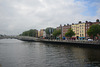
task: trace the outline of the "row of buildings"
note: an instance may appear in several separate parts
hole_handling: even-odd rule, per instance
[[[87,33],[87,31],[90,27],[91,25],[95,24],[99,24],[100,26],[100,22],[98,18],[95,22],[92,22],[88,21],[84,22],[79,21],[79,22],[75,24],[75,23],[70,24],[72,25],[68,24],[63,26],[61,25],[55,29],[61,29],[61,35],[58,37],[65,37],[65,33],[67,32],[69,28],[73,28],[71,29],[75,32],[75,36],[72,37],[72,39],[76,40],[74,39],[82,40],[90,38]],[[47,36],[45,30],[46,29],[40,29],[42,30],[38,31],[38,37],[43,37],[43,38]]]

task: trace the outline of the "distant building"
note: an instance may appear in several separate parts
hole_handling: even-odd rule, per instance
[[[80,20],[78,24],[72,24],[71,27],[75,33],[75,36],[71,37],[74,39],[83,40],[85,39],[85,23],[82,23]]]
[[[70,27],[71,29],[71,25],[67,24],[66,26],[64,23],[64,26],[61,25],[55,29],[59,30],[60,28],[61,32],[61,33],[58,37],[62,38],[65,37],[65,33],[67,32]]]
[[[43,30],[45,29],[40,29],[40,37],[43,38]]]
[[[40,31],[38,31],[38,37],[40,37]]]
[[[77,24],[72,23],[71,28],[73,30],[75,34],[72,38],[73,39],[79,39],[79,25]]]
[[[71,25],[67,24],[68,25],[64,25],[62,31],[63,29],[63,35],[65,38],[65,33],[68,32],[68,29],[71,28]]]
[[[91,25],[95,24],[99,24],[100,26],[100,22],[98,18],[96,21],[97,22],[90,22],[86,21],[85,24],[85,31],[86,37],[85,35],[86,39],[91,38],[93,37],[89,37],[89,34],[88,36],[87,32]]]
[[[90,38],[88,34],[87,33],[88,30],[93,23],[91,22],[86,21],[85,24],[85,35],[86,39]]]
[[[53,35],[54,29],[55,28],[49,27],[47,28],[46,28],[45,32],[46,30],[46,37],[49,38]]]
[[[47,37],[46,36],[46,32],[44,28],[43,33],[43,38]]]
[[[38,34],[40,38],[45,38],[46,36],[46,34],[45,29],[40,29],[42,30],[38,31]]]

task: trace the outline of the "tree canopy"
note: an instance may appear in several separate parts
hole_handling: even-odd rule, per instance
[[[94,25],[91,25],[87,32],[87,33],[89,36],[93,36],[94,39],[95,35],[96,37],[98,33],[100,36],[100,25],[96,24],[92,24]]]
[[[60,29],[58,30],[54,30],[53,35],[54,36],[56,37],[60,35],[61,34],[61,30]]]
[[[24,36],[29,36],[36,37],[37,33],[37,30],[35,29],[29,29],[31,30],[25,31],[21,34],[19,35]]]
[[[67,30],[69,31],[65,33],[66,38],[67,37],[71,37],[70,38],[74,35],[76,34],[74,32],[71,28]]]

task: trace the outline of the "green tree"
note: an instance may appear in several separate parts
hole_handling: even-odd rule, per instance
[[[36,35],[36,31],[32,29],[30,29],[29,32],[29,36],[31,36],[35,37]]]
[[[61,34],[61,30],[60,29],[58,30],[54,30],[53,35],[54,36],[56,37],[60,35]]]
[[[25,31],[20,35],[25,36],[29,36],[29,32],[27,31]]]
[[[27,31],[25,31],[21,34],[19,35],[23,36],[27,36],[36,37],[37,33],[37,30],[35,29],[31,29]]]
[[[97,36],[98,33],[100,36],[100,25],[96,24],[92,24],[94,25],[91,25],[87,32],[87,33],[89,36],[93,36],[93,40],[95,36]]]
[[[75,33],[71,28],[67,30],[69,31],[65,33],[66,38],[67,37],[71,37],[70,38],[74,35],[75,35]]]

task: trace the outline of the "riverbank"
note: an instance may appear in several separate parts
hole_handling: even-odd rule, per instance
[[[50,40],[42,39],[41,43],[42,42],[47,43],[58,44],[62,44],[75,46],[85,47],[89,47],[100,48],[100,42],[98,41],[86,41],[74,40]]]
[[[78,46],[84,46],[82,47],[86,46],[91,47],[91,46],[93,47],[97,46],[95,47],[100,47],[100,41],[94,41],[80,40],[56,40],[52,39],[54,40],[48,39],[43,39],[34,37],[22,36],[18,36],[16,37],[9,37],[10,38],[18,39],[19,40],[26,41],[30,42],[28,41],[35,42],[40,42],[49,43],[62,44],[66,44],[67,45],[68,44]],[[7,37],[7,38],[8,38],[8,37]]]

